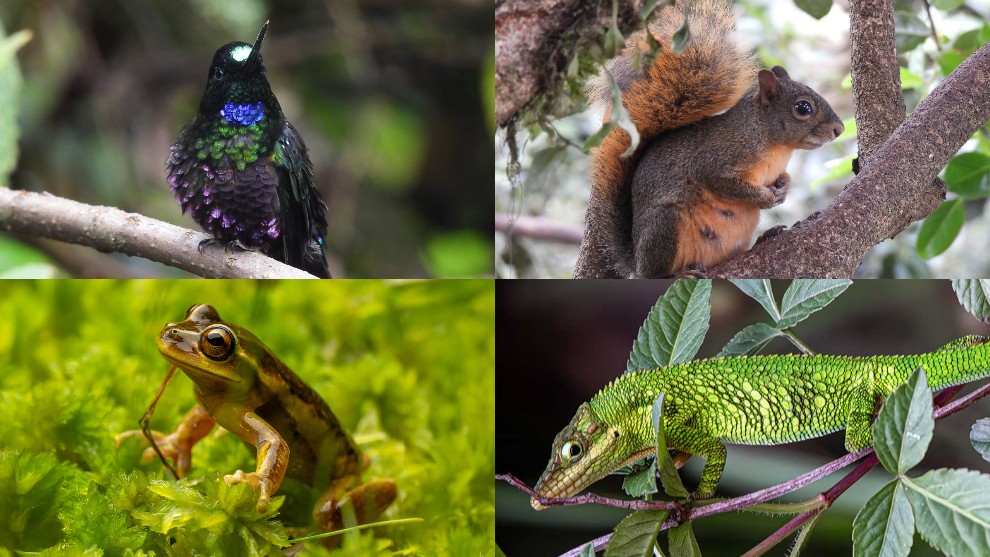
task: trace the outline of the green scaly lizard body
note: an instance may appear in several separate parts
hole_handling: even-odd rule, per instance
[[[914,355],[858,357],[827,355],[773,355],[703,359],[660,368],[627,373],[603,388],[590,402],[582,404],[569,425],[555,439],[550,462],[535,488],[544,497],[566,497],[575,495],[593,483],[624,466],[656,452],[651,413],[655,399],[664,392],[663,412],[667,446],[687,456],[696,454],[707,459],[695,497],[711,496],[722,474],[726,458],[725,443],[756,445],[773,445],[809,439],[846,429],[845,447],[853,453],[872,445],[871,421],[880,403],[918,367],[924,368],[932,390],[990,377],[990,337],[967,336],[929,353]],[[531,504],[539,510],[543,506],[534,499]]]

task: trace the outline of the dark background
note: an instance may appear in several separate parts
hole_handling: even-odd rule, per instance
[[[513,473],[532,486],[547,465],[554,436],[570,421],[579,404],[590,399],[601,387],[624,371],[633,339],[651,307],[669,286],[669,281],[498,281],[497,291],[496,473]],[[830,305],[794,327],[799,336],[821,353],[858,355],[928,352],[964,334],[990,334],[990,329],[961,308],[948,281],[863,281],[858,281]],[[496,482],[496,543],[509,556],[555,556],[611,531],[628,511],[589,505],[533,511],[525,494],[502,482]],[[747,447],[729,445],[728,462],[717,492],[721,497],[743,494],[784,481],[844,454],[842,433],[785,446]],[[736,513],[700,519],[693,526],[705,555],[740,555],[767,537],[791,518]],[[837,501],[820,521],[805,552],[809,555],[850,555],[852,520],[865,501],[891,477],[879,467]],[[988,472],[990,467],[970,446],[967,433],[975,420],[988,415],[990,402],[983,400],[962,412],[939,421],[927,457],[911,475],[933,467],[965,467]],[[698,357],[714,356],[734,334],[749,324],[771,320],[762,307],[725,281],[715,281],[712,297],[712,324]],[[591,487],[591,492],[622,498],[621,477],[611,476]],[[804,500],[828,488],[843,475],[842,471],[792,496],[789,501]],[[682,474],[690,490],[695,487],[703,460],[693,458]],[[790,343],[777,338],[764,353],[797,352]],[[916,538],[912,554],[927,555],[932,549]],[[793,542],[789,538],[768,554],[784,556]],[[789,282],[773,282],[778,303]]]
[[[314,164],[317,184],[328,206],[330,264],[335,277],[404,277],[490,275],[493,201],[486,184],[494,163],[491,147],[493,103],[492,0],[438,0],[430,3],[377,0],[246,0],[215,2],[204,0],[105,0],[95,1],[17,0],[0,3],[0,25],[8,34],[28,28],[35,36],[17,55],[24,81],[20,114],[20,158],[11,182],[13,188],[49,192],[85,203],[113,206],[199,230],[190,217],[181,213],[166,184],[164,167],[170,145],[183,125],[195,116],[215,49],[231,41],[252,42],[265,19],[272,21],[262,49],[269,79],[285,113],[304,138]],[[139,259],[100,254],[88,248],[0,235],[0,271],[23,259],[25,242],[52,261],[63,276],[183,276],[177,271]]]

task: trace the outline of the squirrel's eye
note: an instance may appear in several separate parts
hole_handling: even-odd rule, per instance
[[[216,65],[213,69],[213,78],[214,80],[218,80],[222,79],[224,75],[224,71],[222,67]]]
[[[803,116],[809,116],[812,114],[813,110],[811,103],[805,100],[801,100],[796,103],[794,107],[796,114]]]
[[[232,331],[225,327],[217,325],[209,328],[200,337],[200,349],[208,358],[219,361],[226,359],[233,351],[235,343],[234,337]]]
[[[583,449],[580,443],[576,441],[568,441],[561,447],[561,456],[565,462],[569,462],[580,457],[583,451]]]

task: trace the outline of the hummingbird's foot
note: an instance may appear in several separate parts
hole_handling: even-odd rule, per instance
[[[210,245],[218,244],[220,242],[215,238],[209,238],[201,241],[198,245],[197,249],[200,254],[204,253],[206,247]]]
[[[239,251],[258,251],[254,248],[252,248],[245,245],[238,240],[234,240],[226,244],[225,249],[225,253],[230,254]]]

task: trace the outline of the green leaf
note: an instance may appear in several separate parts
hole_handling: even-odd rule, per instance
[[[832,5],[832,0],[795,0],[795,5],[816,19],[820,19],[827,15]]]
[[[899,67],[900,72],[899,73],[902,90],[919,89],[925,85],[925,81],[920,76],[903,67]]]
[[[624,46],[625,42],[624,37],[619,29],[618,20],[618,0],[612,0],[612,10],[611,23],[604,38],[603,47],[605,58],[611,58],[617,55]]]
[[[820,519],[824,513],[820,511],[807,521],[801,528],[796,536],[791,550],[788,554],[788,557],[799,557],[804,549],[808,544],[811,538],[811,534]]]
[[[913,542],[914,526],[914,516],[911,510],[911,506],[903,485],[896,480],[887,484],[871,497],[857,515],[853,524],[853,557],[903,557],[909,555]]]
[[[32,33],[27,30],[23,30],[6,37],[2,25],[0,25],[0,187],[7,187],[9,183],[9,176],[16,166],[17,158],[17,146],[19,135],[18,119],[22,81],[15,54],[22,47],[32,38]]]
[[[881,409],[873,428],[876,454],[883,465],[891,474],[902,475],[921,461],[924,456],[933,435],[934,425],[932,396],[924,370],[920,367],[911,374],[906,383],[898,386],[888,398]]]
[[[674,34],[672,38],[671,49],[676,55],[682,53],[689,43],[691,38],[688,18],[686,14],[682,25]]]
[[[650,311],[633,344],[626,371],[657,368],[682,362],[692,359],[697,352],[709,327],[711,280],[678,280],[671,286]]]
[[[968,152],[956,155],[949,161],[946,167],[944,177],[949,190],[963,197],[970,199],[981,198],[990,195],[990,157],[981,153]]]
[[[641,510],[630,514],[617,525],[605,551],[605,557],[652,557],[654,544],[661,527],[669,515],[670,510]]]
[[[660,471],[661,483],[666,494],[674,498],[687,499],[690,494],[683,484],[676,468],[671,458],[666,441],[662,410],[662,405],[664,398],[664,393],[660,393],[653,405],[651,412],[652,423],[656,437],[657,459],[657,467]]]
[[[728,279],[732,283],[744,293],[755,300],[760,303],[775,322],[779,320],[781,315],[776,303],[773,292],[771,282],[767,279]]]
[[[908,492],[914,513],[916,528],[922,538],[936,549],[948,555],[977,557],[990,555],[990,476],[969,470],[958,470],[941,469],[930,471],[916,479],[900,478]]]
[[[984,322],[990,322],[990,280],[982,279],[953,279],[951,283],[958,299],[964,309],[979,319]]]
[[[745,328],[735,335],[724,347],[718,355],[719,357],[745,355],[752,355],[757,353],[765,347],[772,339],[784,335],[780,330],[764,323],[756,323]]]
[[[625,493],[634,498],[639,498],[649,494],[657,493],[656,478],[656,463],[654,461],[640,470],[630,473],[624,477],[622,487]]]
[[[929,30],[925,22],[912,12],[908,11],[895,10],[894,18],[895,22],[895,42],[897,53],[905,53],[922,44],[927,38],[929,34]]]
[[[594,544],[590,542],[581,548],[580,557],[595,557]]]
[[[971,429],[970,436],[971,443],[975,450],[986,460],[990,461],[990,419],[986,418],[982,418],[974,423]]]
[[[781,308],[782,316],[776,326],[782,328],[791,327],[829,304],[843,292],[853,282],[848,279],[816,279],[812,280],[795,280],[785,292],[781,302]]]
[[[955,52],[947,51],[941,54],[937,60],[943,75],[948,75],[968,57],[966,56]]]
[[[924,220],[918,233],[916,250],[921,257],[927,259],[934,257],[944,252],[953,242],[964,224],[965,218],[962,198],[957,198],[942,203],[933,213]]]
[[[628,112],[622,104],[621,92],[610,73],[605,69],[605,77],[610,88],[612,101],[609,120],[600,130],[588,138],[582,148],[586,150],[599,145],[615,126],[619,126],[630,135],[630,147],[621,155],[625,157],[630,156],[638,147],[640,140],[640,135]]]
[[[933,5],[938,9],[944,11],[948,11],[956,8],[963,4],[963,0],[933,0]]]
[[[853,174],[852,169],[852,161],[857,157],[856,153],[827,161],[824,164],[825,168],[829,169],[829,172],[812,182],[810,187],[814,188],[822,184],[838,180]],[[848,126],[842,135],[844,136],[849,130]]]
[[[702,554],[692,528],[692,523],[688,521],[670,530],[668,534],[668,540],[671,557],[681,557],[685,556],[692,557],[701,557]]]

